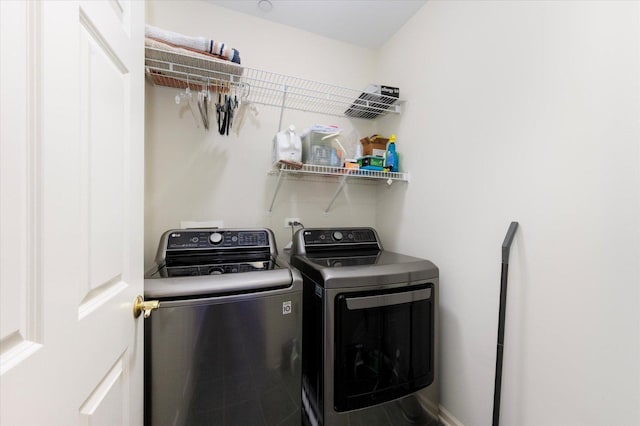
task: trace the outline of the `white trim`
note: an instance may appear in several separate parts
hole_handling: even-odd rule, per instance
[[[419,392],[415,394],[420,405],[433,417],[437,417],[444,426],[463,426],[465,425],[456,418],[447,410],[443,406],[439,404],[437,405],[426,397],[423,393]]]
[[[432,417],[437,418],[439,417],[439,404],[435,403],[426,397],[423,393],[419,392],[415,394],[418,401],[422,408],[428,412]]]
[[[441,422],[442,422],[444,426],[464,426],[462,422],[461,422],[456,418],[447,410],[441,405],[439,405],[439,412],[440,410],[439,418]]]

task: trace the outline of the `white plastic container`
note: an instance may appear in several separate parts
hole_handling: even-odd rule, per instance
[[[273,139],[273,151],[272,160],[274,164],[278,163],[280,161],[301,163],[302,159],[302,145],[300,137],[295,132],[295,125],[289,125],[288,129],[278,132]]]
[[[305,164],[339,167],[343,165],[345,160],[350,153],[346,151],[344,142],[345,137],[341,129],[335,126],[314,125],[314,126],[304,131],[302,135],[303,149],[303,154],[302,159]]]

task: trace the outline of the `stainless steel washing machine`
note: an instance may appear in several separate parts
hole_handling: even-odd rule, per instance
[[[300,401],[302,282],[300,275],[278,256],[273,233],[267,229],[177,229],[165,232],[160,241],[156,260],[158,267],[145,281],[145,299],[160,300],[160,307],[145,321],[145,424],[154,426],[171,425],[300,425]]]
[[[429,261],[384,250],[376,231],[371,228],[335,228],[307,229],[296,232],[292,248],[291,265],[303,274],[302,412],[304,424],[334,426],[361,424],[390,425],[411,424],[438,425],[438,293],[439,275],[437,267]]]

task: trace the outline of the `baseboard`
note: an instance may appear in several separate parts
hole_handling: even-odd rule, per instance
[[[443,426],[463,426],[465,425],[456,418],[447,410],[440,404],[436,405],[432,401],[425,397],[423,393],[419,392],[415,394],[420,405],[433,417],[439,419]]]
[[[464,426],[462,422],[461,422],[456,418],[447,410],[441,405],[439,405],[439,418],[443,425],[446,426]]]
[[[419,392],[414,395],[417,397],[418,402],[422,408],[426,411],[434,418],[439,418],[439,406],[424,396],[424,393]]]

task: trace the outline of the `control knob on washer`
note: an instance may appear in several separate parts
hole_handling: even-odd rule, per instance
[[[337,241],[341,241],[343,238],[343,234],[339,231],[335,231],[333,234],[333,238]]]
[[[223,235],[217,232],[215,232],[211,234],[209,238],[210,242],[215,245],[220,244],[223,240]]]

